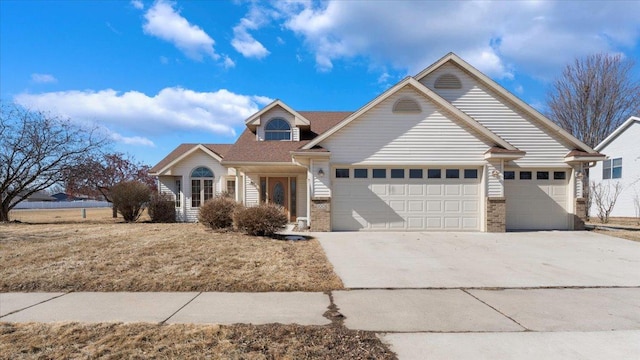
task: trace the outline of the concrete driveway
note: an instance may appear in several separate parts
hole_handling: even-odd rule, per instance
[[[493,234],[489,233],[346,233],[315,233],[337,273],[349,290],[332,292],[333,300],[345,318],[344,323],[348,328],[375,331],[401,359],[571,359],[640,358],[640,243],[587,232],[540,232]]]
[[[484,233],[416,233],[349,232],[314,233],[322,245],[337,274],[342,278],[345,287],[352,289],[379,288],[491,288],[554,287],[597,287],[640,286],[640,243],[589,232],[548,231],[544,232]]]

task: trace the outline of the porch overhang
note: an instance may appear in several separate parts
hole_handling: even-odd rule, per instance
[[[606,155],[597,152],[591,153],[581,151],[577,150],[573,150],[566,155],[564,162],[568,164],[572,164],[588,162],[593,162],[602,161],[606,159]]]
[[[523,157],[527,152],[520,150],[514,150],[506,149],[498,147],[492,147],[484,153],[484,160],[515,160]]]

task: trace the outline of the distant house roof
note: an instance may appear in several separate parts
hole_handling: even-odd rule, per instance
[[[266,163],[273,162],[291,162],[291,152],[300,149],[319,135],[325,132],[349,116],[353,112],[335,111],[300,111],[299,114],[310,121],[310,131],[302,130],[300,134],[300,141],[257,141],[255,132],[248,129],[245,130],[224,158],[224,163],[240,163],[245,162],[258,163],[262,162]]]
[[[158,163],[149,170],[149,173],[154,174],[159,172],[173,162],[178,159],[182,156],[192,151],[197,147],[202,146],[212,152],[219,156],[220,158],[224,158],[231,148],[233,144],[200,144],[188,143],[186,144],[182,144],[180,145]]]
[[[39,201],[56,201],[56,199],[43,191],[39,191],[27,197],[26,201],[30,202]]]

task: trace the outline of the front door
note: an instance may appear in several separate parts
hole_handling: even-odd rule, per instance
[[[289,196],[288,185],[289,179],[286,177],[269,177],[268,180],[268,190],[269,202],[283,207],[288,217],[290,218],[289,209]]]

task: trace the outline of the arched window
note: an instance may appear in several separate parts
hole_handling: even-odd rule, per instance
[[[191,207],[199,207],[203,202],[213,198],[214,192],[214,174],[209,168],[203,167],[198,167],[191,172],[191,193],[192,197],[191,202]]]
[[[393,112],[395,113],[399,112],[400,113],[420,113],[421,109],[420,105],[414,100],[409,98],[404,98],[397,101],[396,102],[393,107]]]
[[[291,128],[288,122],[281,118],[276,118],[271,120],[266,124],[265,129],[265,140],[291,140]]]
[[[436,80],[434,86],[437,89],[462,89],[462,84],[458,77],[452,74],[446,74],[439,76]]]

